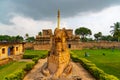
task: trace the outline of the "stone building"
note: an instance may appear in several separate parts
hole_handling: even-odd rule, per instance
[[[42,35],[41,36],[39,35],[36,36],[36,40],[33,46],[34,48],[34,50],[49,50],[51,48],[52,44],[52,38],[54,34],[53,34],[51,29],[45,29],[42,31]],[[71,29],[65,29],[65,31],[67,34],[67,38],[68,48],[73,49],[71,48],[76,48],[74,47],[79,48],[75,46],[77,46],[77,45],[80,41],[80,37],[76,35],[73,35],[73,30]],[[57,23],[57,28],[60,29],[60,12],[58,9]]]
[[[51,45],[52,41],[52,37],[53,33],[52,34],[52,29],[43,29],[42,31],[42,35],[41,36],[39,35],[36,36],[36,41],[35,41],[33,46],[34,48],[34,50],[49,50],[52,44]],[[76,35],[73,35],[73,30],[71,29],[66,29],[66,32],[68,36],[67,40],[68,46],[68,48],[72,49],[72,47],[73,49],[75,45],[76,47],[79,42],[80,44],[80,37]]]
[[[45,28],[42,32],[42,35],[41,36],[39,35],[36,36],[36,40],[33,45],[34,50],[49,50],[51,46],[51,42],[52,30],[50,29],[46,29],[45,31]]]
[[[0,43],[0,60],[8,59],[9,58],[14,57],[14,56],[23,54],[24,50],[24,43],[13,43],[3,42],[5,43],[1,42]]]

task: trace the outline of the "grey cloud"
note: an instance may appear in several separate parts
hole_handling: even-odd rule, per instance
[[[119,5],[120,4],[120,0],[1,0],[0,2],[3,2],[1,3],[0,4],[4,5],[2,6],[0,6],[0,9],[5,9],[3,10],[2,11],[3,14],[0,14],[0,19],[1,17],[0,21],[8,22],[7,21],[9,20],[10,16],[6,17],[8,16],[5,16],[12,12],[17,13],[15,14],[20,14],[25,16],[30,17],[36,20],[40,20],[38,19],[45,20],[52,20],[56,18],[56,14],[58,9],[60,9],[62,13],[61,12],[62,17],[67,18],[67,17],[71,17],[77,15],[78,13],[92,11],[90,12],[99,11],[110,6],[117,5]]]

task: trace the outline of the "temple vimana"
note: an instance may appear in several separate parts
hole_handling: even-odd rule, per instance
[[[50,49],[50,48],[52,44],[52,35],[53,37],[52,29],[43,29],[42,31],[42,35],[41,36],[39,35],[36,36],[36,40],[34,44],[34,49],[37,50],[41,50],[41,49],[45,50],[48,49],[46,50]],[[73,35],[73,29],[65,29],[68,36],[67,38],[68,48],[74,48],[74,46],[76,46],[79,42],[80,44],[80,37],[76,35]]]

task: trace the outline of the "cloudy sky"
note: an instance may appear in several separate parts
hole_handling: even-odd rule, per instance
[[[27,32],[30,36],[35,36],[40,31],[42,31],[42,29],[48,29],[50,28],[54,30],[56,27],[57,14],[57,10],[60,9],[61,13],[61,29],[62,27],[69,28],[74,29],[74,30],[79,27],[86,27],[90,29],[91,29],[93,34],[98,32],[102,32],[104,36],[110,34],[110,30],[111,30],[110,26],[111,26],[116,22],[120,22],[120,0],[0,0],[0,35],[20,35],[24,36]]]

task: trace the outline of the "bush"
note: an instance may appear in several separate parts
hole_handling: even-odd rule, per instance
[[[80,61],[85,68],[97,79],[102,80],[119,80],[119,79],[112,75],[107,74],[102,70],[97,67],[96,66],[96,65],[84,58],[79,58]]]
[[[98,80],[120,80],[118,78],[112,75],[110,75],[105,73],[100,75],[100,79]]]
[[[42,54],[44,55],[40,55],[42,56],[39,58],[44,59],[48,56],[46,54]]]
[[[24,54],[23,57],[23,59],[30,59],[38,57],[42,59],[46,58],[48,56],[44,54],[39,55],[31,54]]]
[[[79,62],[80,61],[77,55],[76,55],[72,52],[70,52],[72,60],[75,62]]]
[[[25,72],[22,68],[22,70],[16,71],[16,72],[5,77],[5,80],[22,80],[25,74]]]
[[[30,71],[33,67],[35,63],[33,62],[31,62],[25,65],[27,66],[23,69],[26,71]]]
[[[104,71],[95,66],[91,66],[89,69],[89,72],[94,75],[98,80],[103,73],[104,75]]]
[[[96,79],[101,80],[120,80],[118,78],[112,75],[110,75],[106,73],[102,70],[97,67],[96,66],[96,65],[92,63],[93,62],[86,60],[88,59],[82,58],[78,58],[78,56],[73,53],[71,53],[71,56],[72,60],[76,62],[76,61],[81,63],[85,69],[87,69]]]
[[[33,60],[36,64],[38,62],[39,58],[40,57],[38,57],[32,58],[32,62]]]
[[[23,57],[23,59],[31,59],[36,57],[40,57],[37,55],[31,55],[33,54],[29,55],[24,54]]]

